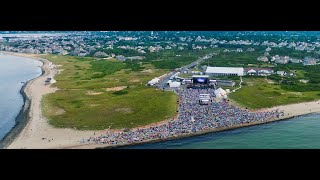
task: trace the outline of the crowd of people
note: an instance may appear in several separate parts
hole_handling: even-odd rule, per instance
[[[280,117],[284,115],[284,113],[278,110],[272,111],[266,111],[254,112],[231,105],[226,99],[218,103],[214,97],[214,88],[200,89],[191,89],[179,89],[177,92],[180,98],[178,116],[174,119],[170,119],[168,123],[156,126],[131,130],[126,132],[118,132],[116,133],[112,132],[96,137],[91,137],[88,139],[84,139],[79,142],[85,143],[90,142],[101,144],[120,144],[137,142],[155,139],[163,139],[190,133],[194,133],[217,128],[233,126],[252,122],[263,121]],[[209,105],[200,105],[199,100],[199,94],[210,94],[211,98]]]

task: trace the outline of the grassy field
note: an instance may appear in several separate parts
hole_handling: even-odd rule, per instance
[[[67,128],[72,128],[84,130],[98,130],[110,128],[114,129],[125,128],[130,128],[148,124],[160,121],[175,115],[177,108],[177,95],[171,92],[164,92],[151,87],[146,87],[145,84],[151,79],[167,72],[167,70],[159,69],[155,69],[153,65],[149,64],[140,65],[137,70],[137,64],[132,65],[122,62],[102,60],[98,61],[91,58],[81,58],[65,56],[45,56],[45,58],[60,66],[61,73],[55,76],[57,82],[55,85],[60,89],[55,93],[45,96],[42,101],[42,106],[44,114],[49,119],[49,123],[56,127]]]
[[[262,52],[255,51],[253,52],[244,52],[240,53],[234,52],[221,52],[217,55],[209,59],[202,63],[202,65],[207,65],[209,60],[209,64],[210,66],[225,67],[273,67],[272,65],[259,61],[257,61],[257,58],[263,54]]]
[[[244,107],[250,108],[251,109],[255,109],[271,107],[278,105],[283,105],[287,104],[303,102],[316,100],[320,99],[320,95],[319,91],[307,91],[303,92],[293,91],[289,91],[284,89],[278,84],[272,84],[273,81],[267,79],[263,77],[259,78],[250,77],[246,77],[242,79],[244,82],[242,88],[235,92],[230,94],[229,97],[233,100],[238,104]]]

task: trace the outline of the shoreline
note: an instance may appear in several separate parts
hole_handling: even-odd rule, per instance
[[[145,141],[130,143],[107,145],[109,144],[81,143],[77,143],[83,138],[88,138],[91,136],[98,136],[109,131],[115,132],[120,130],[109,130],[83,131],[65,128],[57,128],[50,125],[47,119],[42,116],[40,103],[43,96],[46,94],[55,92],[55,88],[48,86],[43,86],[41,83],[47,76],[56,75],[53,70],[49,69],[48,66],[49,61],[43,58],[37,57],[33,54],[22,54],[2,52],[0,50],[0,53],[7,54],[15,56],[19,56],[41,61],[43,64],[41,68],[42,70],[42,75],[26,82],[20,92],[24,93],[25,97],[25,104],[17,117],[16,122],[19,122],[15,126],[4,138],[3,142],[0,142],[0,149],[2,143],[5,148],[21,149],[19,148],[39,148],[44,149],[48,148],[63,149],[77,148],[94,149],[105,149],[122,147],[127,146],[132,146],[140,144],[153,143],[176,139],[184,138],[223,131],[233,130],[234,129],[263,124],[284,120],[288,120],[297,117],[320,112],[320,100],[316,101],[297,103],[261,109],[258,111],[269,111],[277,109],[284,110],[285,115],[280,118],[272,119],[264,121],[258,121],[245,124],[236,125],[229,127],[216,128],[194,133],[190,133],[177,136],[174,136],[163,139],[150,139]],[[164,120],[159,122],[135,128],[150,127],[168,122]],[[42,139],[44,137],[53,140],[48,142]]]
[[[148,144],[156,143],[173,140],[177,140],[187,138],[199,136],[208,134],[222,132],[249,127],[257,126],[259,125],[272,123],[289,120],[299,117],[314,114],[319,114],[320,112],[316,113],[312,113],[300,115],[292,117],[276,119],[275,120],[261,121],[245,124],[238,125],[229,127],[225,127],[221,128],[208,130],[195,133],[188,134],[177,136],[170,137],[165,139],[154,139],[150,141],[141,142],[137,142],[128,144],[124,144],[114,145],[102,147],[97,147],[94,149],[115,149],[123,147],[128,147],[137,145]]]
[[[41,75],[29,80],[26,82],[24,84],[21,88],[19,92],[21,95],[23,99],[23,104],[18,114],[15,119],[15,124],[11,130],[0,140],[0,149],[2,149],[6,148],[12,143],[25,127],[30,119],[29,112],[30,112],[31,100],[27,95],[26,92],[26,88],[35,80],[45,75],[45,72],[43,68],[44,63],[42,60],[38,60],[42,62],[41,71],[42,71]],[[14,54],[0,51],[0,53],[4,54],[5,55],[10,55],[15,56]],[[25,56],[20,56],[23,57]]]
[[[117,144],[113,145],[101,144],[85,143],[81,145],[81,144],[75,146],[65,147],[67,149],[79,148],[84,147],[82,148],[88,149],[85,147],[90,147],[96,149],[115,149],[123,147],[128,147],[138,145],[155,143],[173,140],[183,139],[186,138],[198,136],[207,134],[214,133],[229,131],[237,129],[265,124],[273,123],[282,121],[291,120],[291,119],[303,116],[314,114],[320,114],[320,110],[319,112],[315,112],[288,117],[274,119],[263,121],[258,121],[250,123],[237,125],[228,127],[224,127],[215,129],[211,129],[194,133],[183,134],[183,135],[169,137],[164,139],[158,138],[159,139],[154,139],[138,142],[131,143]]]
[[[6,146],[7,149],[53,149],[60,148],[66,146],[72,146],[77,145],[79,140],[93,135],[96,133],[104,133],[108,130],[83,131],[67,128],[57,128],[50,125],[47,118],[42,115],[42,110],[41,103],[43,96],[54,92],[60,89],[51,85],[45,85],[44,81],[49,77],[53,79],[58,72],[57,66],[50,61],[41,57],[37,57],[36,55],[32,54],[10,53],[3,53],[8,54],[15,56],[25,57],[34,60],[43,61],[42,70],[44,71],[43,75],[36,78],[29,82],[24,91],[26,96],[29,100],[29,107],[26,112],[27,116],[24,117],[24,125],[16,129],[21,131],[16,133],[14,137],[10,138],[10,141],[7,141]]]

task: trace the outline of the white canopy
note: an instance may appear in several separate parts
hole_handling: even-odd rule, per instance
[[[152,80],[147,83],[149,84],[154,84],[159,83],[160,78],[159,80],[159,78],[156,78],[152,79]]]
[[[206,74],[237,74],[239,76],[243,76],[244,74],[244,68],[240,67],[207,67],[206,72]]]
[[[247,72],[248,73],[256,73],[256,71],[252,69]]]
[[[176,88],[180,87],[181,83],[179,82],[172,82],[168,85],[172,88]]]
[[[227,92],[221,88],[219,88],[213,92],[215,93],[215,94],[217,98],[223,98],[227,96]]]

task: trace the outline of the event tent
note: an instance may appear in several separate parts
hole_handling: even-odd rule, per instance
[[[172,82],[169,84],[170,88],[176,88],[180,87],[181,83],[179,82]]]
[[[226,98],[227,96],[227,92],[221,88],[218,88],[218,89],[214,91],[214,95],[215,94],[217,98]]]

